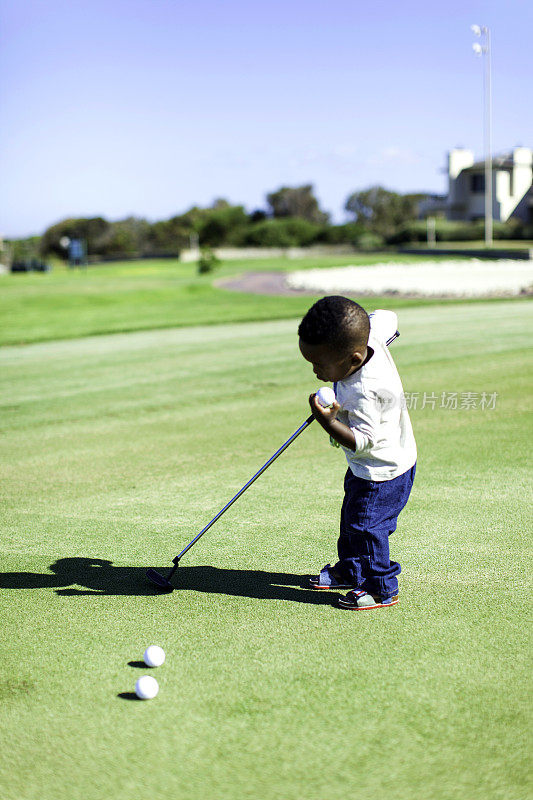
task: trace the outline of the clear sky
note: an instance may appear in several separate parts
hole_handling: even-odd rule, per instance
[[[532,0],[447,0],[328,0],[71,0],[0,0],[0,233],[10,237],[39,233],[64,217],[102,215],[112,221],[132,215],[161,220],[221,197],[250,209],[265,206],[265,194],[282,186],[313,183],[322,206],[341,222],[345,199],[352,191],[378,183],[395,190],[446,191],[443,169],[447,150],[455,146],[469,147],[482,157],[482,60],[473,55],[470,23],[490,26],[493,42],[494,152],[506,151],[517,145],[533,146],[533,106],[531,42],[533,7]]]

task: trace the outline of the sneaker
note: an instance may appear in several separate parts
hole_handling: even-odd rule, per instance
[[[344,598],[339,598],[338,603],[340,608],[352,610],[367,610],[383,608],[387,608],[396,605],[399,601],[398,595],[383,599],[379,597],[371,595],[363,590],[358,590],[354,589],[347,594]]]
[[[321,571],[319,575],[315,576],[310,579],[310,585],[312,589],[350,589],[354,587],[354,583],[346,583],[334,569],[328,563]]]

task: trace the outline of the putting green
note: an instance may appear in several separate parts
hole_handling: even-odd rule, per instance
[[[350,795],[432,800],[517,800],[528,796],[526,718],[530,670],[527,666],[528,576],[527,532],[531,529],[530,467],[531,304],[493,302],[403,309],[400,313],[401,339],[392,347],[407,390],[418,405],[411,413],[419,447],[419,466],[413,496],[391,541],[391,554],[402,563],[400,606],[375,613],[342,612],[332,605],[335,595],[302,589],[302,578],[333,559],[345,462],[313,424],[184,558],[177,575],[180,591],[160,596],[144,581],[144,568],[170,569],[171,560],[308,416],[307,393],[316,387],[310,368],[297,353],[296,319],[114,335],[2,348],[2,562],[0,596],[2,659],[0,796],[37,800],[129,800],[155,797],[284,800]],[[147,703],[130,699],[136,678],[149,671],[135,665],[150,642],[166,649],[166,664],[150,672],[160,683],[159,697]],[[461,408],[467,393],[476,408]]]

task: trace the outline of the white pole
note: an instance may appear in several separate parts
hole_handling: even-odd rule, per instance
[[[492,175],[492,100],[491,77],[491,51],[490,30],[488,27],[484,27],[483,31],[486,37],[486,46],[484,51],[485,59],[485,147],[486,154],[485,159],[485,245],[490,248],[493,243],[493,198]]]

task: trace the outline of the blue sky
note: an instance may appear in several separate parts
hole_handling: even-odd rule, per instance
[[[451,146],[466,146],[482,156],[482,62],[472,52],[471,22],[490,26],[493,40],[493,151],[506,151],[517,145],[533,146],[533,100],[531,86],[531,43],[533,4],[530,0],[422,2],[415,0],[329,0],[270,0],[265,4],[247,0],[107,0],[0,0],[0,233],[10,237],[38,233],[64,217],[102,215],[111,220],[133,215],[160,220],[221,197],[252,209],[265,206],[265,194],[283,185],[313,184],[322,206],[341,222],[345,199],[352,191],[378,183],[399,191],[445,191],[444,159]]]

